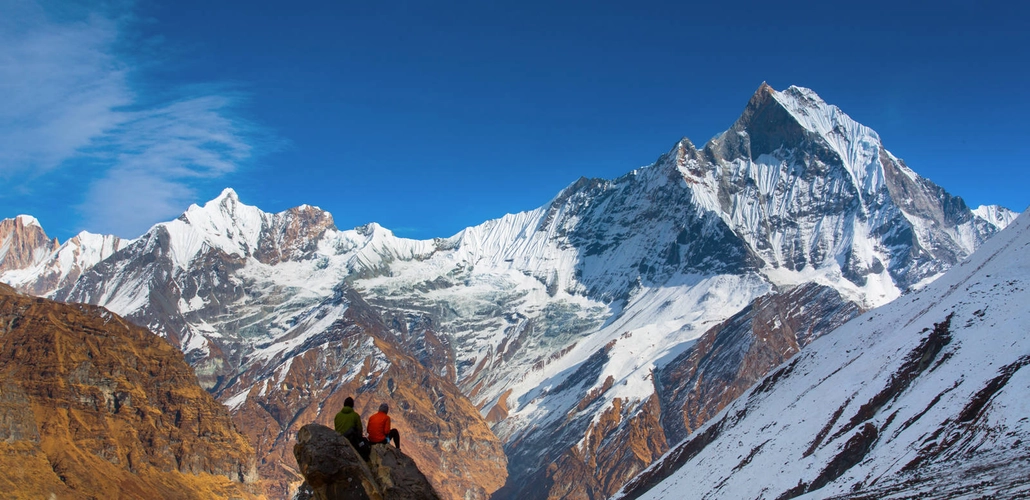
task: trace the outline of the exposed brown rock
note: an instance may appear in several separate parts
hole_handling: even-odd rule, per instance
[[[324,335],[311,339],[296,352],[283,353],[293,358],[287,367],[280,358],[254,365],[240,376],[224,395],[230,398],[233,387],[251,387],[246,400],[233,411],[235,420],[255,444],[266,494],[271,498],[291,497],[303,480],[293,451],[296,437],[303,426],[312,422],[329,426],[348,395],[355,398],[355,408],[365,423],[383,401],[389,404],[392,424],[401,434],[404,453],[416,463],[442,498],[461,499],[486,499],[505,482],[507,461],[501,443],[491,431],[475,406],[449,381],[428,371],[398,345],[374,309],[368,306],[355,291],[347,290],[338,300],[325,306],[336,307],[346,302],[347,311]]]
[[[307,256],[315,250],[322,235],[327,229],[336,229],[331,214],[316,207],[302,205],[271,216],[269,221],[263,226],[258,248],[254,252],[254,257],[266,264],[274,264],[287,260],[298,260]]]
[[[372,445],[372,451],[369,462],[370,467],[387,500],[439,500],[439,496],[435,491],[425,476],[418,468],[413,460],[394,446],[382,444]]]
[[[652,396],[633,414],[628,413],[619,399],[614,400],[603,412],[597,422],[590,426],[582,447],[574,447],[567,450],[548,471],[549,488],[546,492],[546,498],[607,498],[668,449],[659,421],[660,410],[656,396]]]
[[[19,295],[4,285],[0,289],[0,429],[0,489],[6,497],[43,498],[107,498],[114,491],[127,498],[258,498],[253,451],[245,437],[236,430],[226,409],[200,388],[182,353],[158,337],[99,307],[67,304]]]
[[[810,342],[861,313],[859,306],[845,300],[832,288],[814,284],[807,284],[787,291],[758,298],[740,313],[713,328],[699,339],[693,348],[685,352],[656,374],[656,380],[664,411],[670,415],[662,420],[670,442],[678,442],[705,423],[771,370],[791,358]]]
[[[115,235],[98,236],[103,242],[96,248],[96,242],[90,243],[83,240],[84,235],[80,233],[66,241],[66,243],[58,248],[54,239],[54,251],[50,251],[48,257],[40,263],[34,278],[17,284],[19,291],[36,296],[44,296],[62,287],[72,286],[80,276],[96,263],[96,259],[103,259],[115,253],[123,244],[122,240]]]
[[[507,400],[512,393],[512,389],[508,389],[499,397],[496,403],[490,409],[486,417],[487,421],[493,424],[500,422],[508,417],[509,409],[507,406]]]
[[[49,239],[41,227],[36,224],[26,224],[26,219],[20,216],[15,218],[0,220],[0,247],[7,250],[0,254],[0,273],[11,270],[26,269],[40,262],[45,257],[57,249],[59,245],[57,239]]]

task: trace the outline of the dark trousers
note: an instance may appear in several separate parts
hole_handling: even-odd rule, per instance
[[[392,438],[397,448],[400,449],[400,441],[399,432],[395,429],[391,429],[387,435],[385,441],[375,442],[370,443],[373,444],[388,444]]]
[[[357,429],[353,427],[343,434],[343,435],[351,444],[359,454],[365,461],[369,460],[371,449],[369,442],[357,430]]]

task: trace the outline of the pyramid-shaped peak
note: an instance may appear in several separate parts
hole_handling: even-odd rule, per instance
[[[238,195],[235,190],[227,187],[215,198],[205,204],[204,209],[226,212],[230,214],[234,212],[240,207],[248,207],[241,202]]]
[[[222,205],[227,204],[232,204],[239,203],[239,197],[235,190],[226,186],[222,191],[211,203],[220,204]]]
[[[776,92],[767,82],[763,81],[755,93],[756,96],[768,96],[773,94]]]
[[[777,91],[766,82],[762,82],[749,101],[743,117],[751,117],[761,108],[771,105],[778,105],[795,114],[807,114],[812,111],[830,107],[817,93],[809,88],[793,85],[782,91]]]
[[[750,99],[743,113],[727,132],[715,138],[709,145],[717,157],[725,159],[740,157],[757,158],[762,155],[771,153],[782,147],[791,148],[801,147],[802,142],[815,140],[830,149],[836,148],[835,154],[844,154],[849,144],[879,144],[879,137],[874,131],[854,121],[836,106],[827,103],[814,91],[808,88],[794,85],[783,91],[777,91],[764,81]]]
[[[773,95],[777,92],[764,80],[749,100],[743,115],[753,114],[755,110],[763,106],[774,99]],[[738,124],[740,120],[738,119]]]

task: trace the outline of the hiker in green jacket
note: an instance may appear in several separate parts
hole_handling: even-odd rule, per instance
[[[350,397],[346,397],[343,408],[335,415],[334,421],[335,431],[353,441],[349,436],[353,433],[354,436],[359,437],[363,435],[362,421],[360,415],[353,410],[354,400]]]
[[[352,397],[347,397],[344,402],[344,407],[334,416],[334,424],[335,430],[349,441],[364,460],[368,461],[370,457],[371,448],[366,438],[364,439],[361,419],[360,415],[353,409],[354,403]]]

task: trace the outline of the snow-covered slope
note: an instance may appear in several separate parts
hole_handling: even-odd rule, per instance
[[[973,214],[991,225],[1001,228],[1005,228],[1014,221],[1019,214],[1008,209],[997,205],[982,205],[973,210]]]
[[[629,485],[623,498],[797,498],[874,498],[971,497],[1014,498],[1030,495],[1030,480],[1025,473],[1030,462],[1030,370],[1025,369],[1030,363],[1030,262],[1025,257],[1030,248],[1030,212],[1024,214],[965,261],[922,290],[859,317],[818,340],[784,366],[768,376]]]

